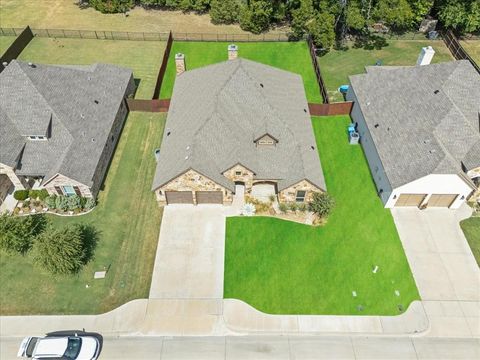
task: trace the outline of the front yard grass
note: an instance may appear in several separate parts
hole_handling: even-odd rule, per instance
[[[227,218],[224,297],[241,299],[263,312],[274,314],[315,314],[394,315],[399,314],[399,305],[406,309],[412,301],[420,298],[390,212],[384,208],[377,194],[361,146],[349,146],[346,130],[351,118],[347,116],[313,118],[314,130],[329,193],[335,198],[336,206],[325,226],[316,227],[265,217],[239,217]],[[372,270],[377,264],[380,269],[373,275]],[[352,291],[356,291],[357,297],[352,297]],[[401,293],[396,297],[395,290]]]
[[[94,225],[100,232],[99,242],[93,259],[77,276],[52,276],[39,270],[33,266],[29,257],[0,255],[0,315],[29,314],[92,314],[103,313],[134,299],[148,297],[162,213],[150,189],[155,169],[154,149],[159,147],[165,121],[165,114],[130,113],[111,164],[104,187],[99,196],[99,205],[89,214],[73,218],[58,217],[53,215],[49,217],[54,226],[62,226],[68,223],[82,223]],[[93,280],[94,271],[102,271],[105,267],[109,268],[106,278],[101,280]]]
[[[0,56],[2,55],[13,42],[16,38],[15,36],[0,36]]]
[[[471,218],[463,220],[460,224],[463,231],[478,265],[480,266],[480,217],[471,217]]]
[[[433,41],[425,40],[389,40],[386,46],[379,50],[368,50],[361,48],[355,48],[350,44],[348,50],[332,50],[325,55],[318,58],[319,63],[322,75],[327,87],[329,96],[331,102],[344,101],[342,94],[338,92],[338,88],[342,85],[349,84],[348,76],[363,73],[365,72],[365,66],[373,66],[379,59],[385,66],[412,66],[416,64],[417,59],[422,47],[428,46],[432,46],[436,52],[431,63],[453,61],[454,59],[445,44],[440,40]]]
[[[307,96],[308,102],[321,102],[321,97],[306,42],[263,42],[237,43],[239,50],[239,57],[245,58],[251,60],[296,73],[302,76]],[[185,42],[175,41],[171,50],[169,61],[161,90],[160,98],[170,98],[172,94],[176,74],[175,71],[175,62],[174,57],[176,53],[184,53],[187,71],[197,68],[227,60],[227,47],[229,43],[223,42]]]
[[[98,62],[118,65],[132,69],[136,80],[141,80],[135,97],[141,99],[151,99],[154,89],[159,69],[163,56],[166,43],[159,41],[102,40],[85,39],[43,38],[35,37],[19,55],[20,60],[47,64],[88,65]]]

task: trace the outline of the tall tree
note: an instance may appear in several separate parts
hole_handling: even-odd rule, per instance
[[[248,4],[242,7],[240,15],[240,25],[243,30],[249,31],[253,33],[258,34],[269,29],[271,17],[273,12],[272,2],[265,0],[250,0]]]
[[[374,11],[374,17],[379,21],[383,21],[387,25],[391,27],[396,30],[406,29],[412,26],[414,18],[414,15],[409,4],[407,0],[379,0],[377,6]]]
[[[308,32],[312,37],[315,43],[319,46],[326,49],[330,49],[334,43],[335,39],[335,32],[334,27],[335,19],[334,15],[327,12],[318,13],[313,20],[307,23],[307,28]]]
[[[231,24],[238,21],[238,14],[240,6],[238,0],[211,0],[210,5],[210,14],[212,23],[217,24]]]
[[[307,23],[314,20],[315,15],[315,11],[313,7],[313,4],[312,0],[301,0],[299,7],[291,11],[292,18],[291,23],[292,34],[294,38],[300,38],[306,33],[307,29]]]
[[[35,237],[43,231],[47,225],[47,221],[44,215],[38,215],[19,217],[14,217],[4,214],[0,216],[0,249],[8,253],[15,253],[26,254],[30,249]]]

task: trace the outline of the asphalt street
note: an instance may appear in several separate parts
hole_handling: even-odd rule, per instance
[[[249,337],[135,337],[105,338],[102,352],[100,356],[100,360],[135,360],[139,359],[184,360],[190,359],[197,360],[254,360],[273,359],[277,360],[358,359],[429,359],[434,360],[449,359],[454,360],[473,359],[480,360],[480,339],[381,337],[351,337],[347,336],[329,337],[307,336],[298,337],[290,336],[262,337],[264,336]],[[2,337],[0,341],[0,359],[5,360],[16,359],[16,353],[22,338],[8,338]]]

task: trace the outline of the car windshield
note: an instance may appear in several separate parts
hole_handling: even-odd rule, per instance
[[[76,359],[80,351],[81,345],[81,338],[74,337],[70,337],[68,340],[67,348],[63,356],[67,359]]]

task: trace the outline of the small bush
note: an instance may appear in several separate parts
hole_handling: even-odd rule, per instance
[[[273,194],[269,195],[269,200],[271,203],[275,202],[276,198],[277,197]]]
[[[89,210],[93,208],[96,204],[96,200],[93,198],[87,198],[85,204],[84,208],[87,210]]]
[[[81,209],[85,209],[86,201],[87,203],[87,198],[83,197],[80,197],[80,207]]]
[[[52,195],[47,197],[46,197],[44,201],[45,201],[46,206],[50,209],[55,209],[56,207],[56,195]]]
[[[27,190],[18,190],[14,192],[14,198],[19,201],[21,201],[26,200],[29,196],[29,191]]]
[[[39,195],[39,190],[30,189],[29,191],[28,189],[28,197],[33,200],[37,199]]]
[[[45,200],[49,195],[48,191],[45,189],[41,189],[39,192],[38,198],[42,201],[46,201]]]
[[[25,208],[29,208],[30,206],[30,202],[29,200],[25,200],[23,203],[23,207]]]
[[[296,202],[290,202],[288,205],[288,209],[294,212],[297,210],[298,206]]]
[[[74,195],[67,197],[67,202],[68,210],[74,210],[80,208],[81,204],[81,200],[79,196],[77,195]]]
[[[61,210],[66,211],[68,208],[68,201],[66,197],[64,196],[57,196],[55,200],[55,208]]]
[[[279,206],[279,208],[282,213],[286,213],[286,212],[288,209],[288,205],[285,203],[280,203]]]
[[[298,210],[303,213],[307,211],[307,204],[303,202],[301,203],[299,203],[298,206]]]
[[[335,204],[334,199],[327,193],[314,193],[312,201],[309,204],[309,209],[313,212],[320,217],[327,217],[333,208]]]

